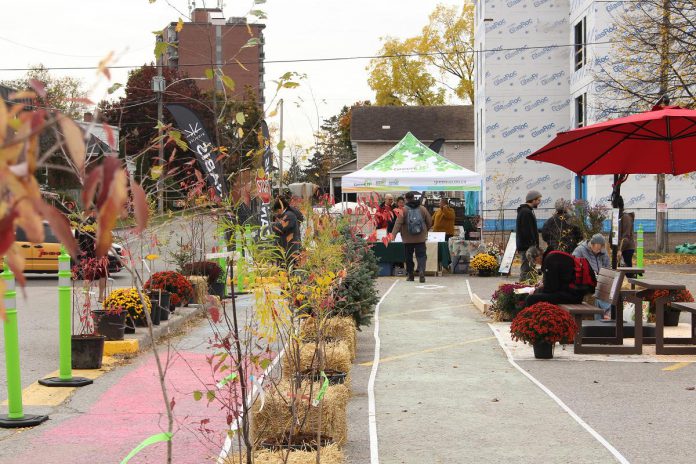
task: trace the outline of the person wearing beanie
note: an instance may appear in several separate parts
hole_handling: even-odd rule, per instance
[[[534,211],[541,202],[541,193],[535,190],[527,192],[526,198],[526,202],[520,205],[517,210],[516,229],[516,243],[517,251],[520,253],[522,262],[521,266],[520,277],[521,281],[528,280],[532,275],[532,265],[528,260],[526,251],[533,246],[539,247],[539,235],[536,218]]]
[[[547,252],[556,250],[568,253],[572,253],[582,239],[582,233],[580,229],[577,225],[571,223],[565,200],[561,198],[555,202],[555,214],[545,222],[541,230],[542,239],[548,244]]]
[[[595,274],[598,275],[601,268],[610,268],[610,261],[609,256],[605,249],[606,241],[604,237],[599,233],[594,235],[589,239],[579,244],[573,252],[574,256],[587,259]],[[604,301],[596,300],[595,305],[605,311],[604,315],[604,319],[609,319],[611,310],[611,303]]]

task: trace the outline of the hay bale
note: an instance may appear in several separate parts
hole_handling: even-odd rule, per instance
[[[295,402],[297,419],[302,426],[298,431],[295,423],[295,430],[299,433],[316,433],[321,418],[321,432],[323,436],[331,437],[336,444],[343,445],[347,439],[347,420],[346,413],[347,405],[350,394],[347,385],[337,385],[329,386],[320,405],[315,407],[311,405],[312,400],[316,397],[322,385],[318,382],[303,381],[297,393]],[[260,411],[260,401],[255,401],[252,410],[252,433],[256,442],[271,440],[288,434],[292,424],[291,402],[292,398],[292,387],[289,381],[284,380],[276,385],[269,388],[266,392],[264,408]]]
[[[258,464],[316,464],[317,451],[291,451],[288,455],[287,451],[279,451],[259,450],[254,453],[254,462]],[[342,464],[346,461],[343,453],[335,443],[321,448],[320,455],[322,464]],[[246,457],[243,453],[241,463],[239,461],[237,455],[229,456],[225,461],[226,464],[246,464]],[[286,455],[288,456],[287,462],[284,460]]]
[[[206,301],[206,297],[208,293],[208,287],[207,278],[202,276],[188,276],[187,278],[193,287],[193,303],[198,304],[204,304]]]
[[[308,371],[319,366],[319,357],[316,351],[317,346],[316,343],[299,343],[299,366],[294,349],[287,352],[283,359],[284,367],[283,371],[285,376],[288,377],[295,373],[300,372]],[[348,344],[344,341],[333,341],[324,343],[324,369],[348,373],[352,366],[352,356]]]
[[[350,317],[332,317],[324,320],[322,330],[322,334],[325,339],[341,340],[347,342],[351,357],[351,361],[355,359],[357,339],[357,333],[354,319]],[[310,340],[316,338],[319,327],[319,319],[312,317],[306,319],[302,322],[301,331],[301,338],[304,340]]]

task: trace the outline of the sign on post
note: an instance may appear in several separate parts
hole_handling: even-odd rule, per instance
[[[611,241],[611,245],[615,246],[619,245],[619,208],[612,208],[612,224]]]
[[[510,274],[511,268],[516,250],[516,232],[511,232],[507,243],[503,257],[500,264],[499,271],[500,274]]]

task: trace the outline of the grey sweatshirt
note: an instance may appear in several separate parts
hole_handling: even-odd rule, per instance
[[[610,261],[609,256],[604,249],[595,255],[591,249],[589,243],[589,239],[580,243],[575,249],[572,254],[577,257],[582,257],[587,259],[596,275],[598,275],[601,268],[610,268]]]

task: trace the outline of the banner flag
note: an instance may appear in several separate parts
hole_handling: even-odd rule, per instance
[[[190,151],[193,152],[197,159],[201,170],[209,186],[213,188],[220,199],[226,199],[228,196],[228,190],[224,174],[221,166],[216,159],[218,155],[213,152],[213,144],[204,127],[199,117],[193,112],[185,106],[176,104],[169,104],[165,106],[175,118],[177,125],[184,135]]]

